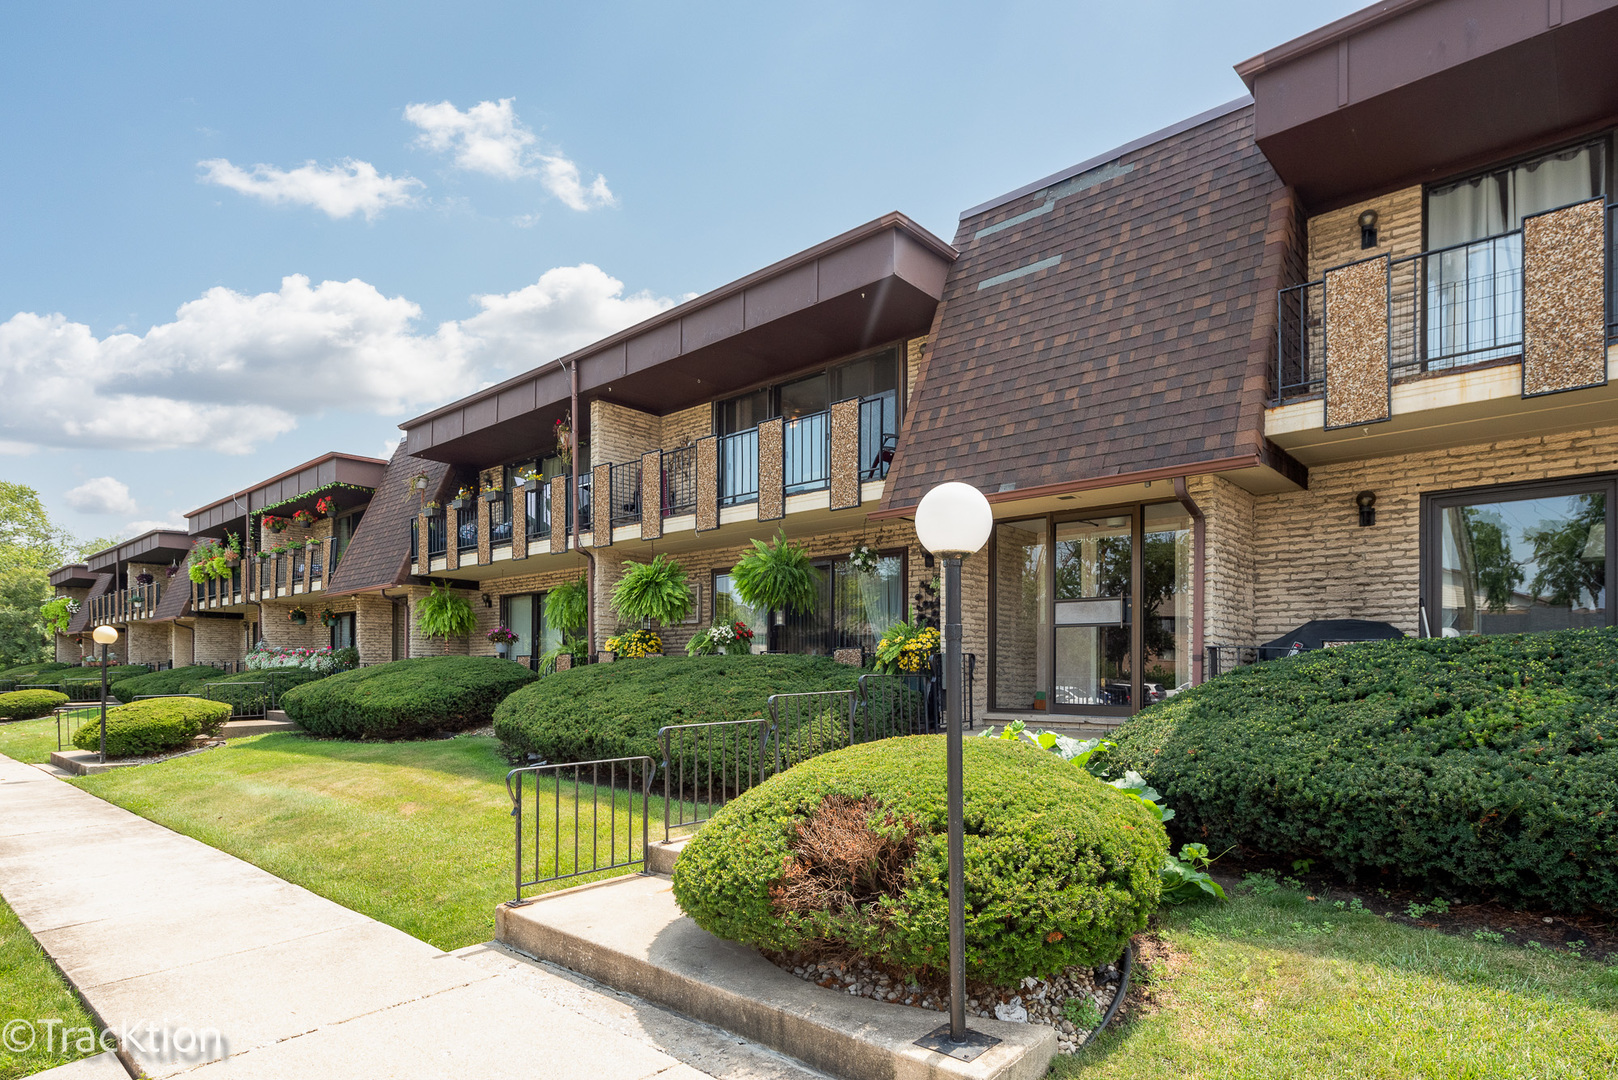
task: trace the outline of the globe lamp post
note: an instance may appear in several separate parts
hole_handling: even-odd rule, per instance
[[[92,639],[101,646],[100,656],[101,664],[100,741],[100,762],[104,764],[106,760],[106,719],[108,683],[107,679],[108,647],[118,639],[118,631],[110,625],[99,625],[92,632]]]
[[[993,527],[993,512],[985,496],[975,488],[962,482],[946,482],[931,489],[921,500],[915,513],[915,530],[922,547],[943,560],[944,595],[943,628],[947,768],[948,868],[948,913],[950,1005],[949,1040],[957,1045],[968,1042],[965,1017],[964,898],[963,768],[961,718],[961,570],[963,558],[982,549]]]

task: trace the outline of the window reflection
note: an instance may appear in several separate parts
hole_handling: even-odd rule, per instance
[[[1446,506],[1441,510],[1442,534],[1439,632],[1443,636],[1525,632],[1604,625],[1606,600],[1606,493],[1590,492],[1557,497],[1484,502]]]

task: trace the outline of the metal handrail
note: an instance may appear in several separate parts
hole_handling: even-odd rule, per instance
[[[526,508],[526,538],[531,539],[541,539],[549,537],[552,528],[550,499],[551,495],[550,481],[537,485],[536,490],[524,492]]]
[[[458,554],[477,550],[479,525],[476,505],[456,508],[456,543]]]
[[[719,437],[718,452],[720,493],[718,505],[727,507],[756,502],[759,496],[758,429],[754,427],[743,431]]]
[[[511,815],[515,820],[514,905],[523,903],[523,889],[561,880],[644,865],[649,844],[649,816],[651,783],[656,766],[649,754],[562,764],[542,763],[510,770],[505,779],[512,806]],[[535,816],[537,824],[543,795],[542,774],[552,778],[553,847],[550,876],[539,876],[541,830],[534,829],[534,878],[524,879],[523,794],[524,776],[534,776]],[[573,820],[572,869],[563,873],[562,806],[563,770],[571,770]],[[624,791],[630,796],[630,820],[625,831],[624,859],[619,860],[617,816],[620,771],[626,776]],[[581,787],[590,787],[591,826],[589,842],[590,866],[581,866],[580,812],[584,805]],[[608,841],[606,862],[602,862],[600,846],[600,800],[604,769],[607,782]],[[640,768],[640,843],[637,855],[634,833],[635,772]],[[582,770],[590,770],[590,783],[586,786],[581,779]]]
[[[783,436],[784,443],[783,466],[784,490],[789,495],[824,489],[830,486],[831,429],[830,412],[826,410],[785,421]]]
[[[610,482],[610,524],[613,528],[640,523],[641,519],[641,461],[611,465],[609,474]]]
[[[661,460],[661,483],[662,515],[668,517],[694,513],[697,505],[696,446],[689,446],[663,452]]]
[[[657,737],[663,753],[664,843],[670,841],[672,830],[703,825],[715,809],[765,779],[767,748],[773,728],[770,721],[760,717],[742,720],[705,722],[661,727]],[[718,786],[715,790],[715,741],[718,745]],[[692,766],[689,786],[685,767],[688,759]],[[699,763],[706,767],[701,780],[697,775]],[[678,753],[674,752],[676,739],[682,743]],[[705,805],[709,813],[698,817]],[[691,754],[684,752],[689,739]],[[684,813],[689,801],[691,815]]]

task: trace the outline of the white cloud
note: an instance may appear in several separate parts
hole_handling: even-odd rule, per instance
[[[586,185],[578,166],[558,149],[541,150],[537,137],[517,119],[511,97],[493,101],[483,101],[462,112],[448,101],[431,104],[412,104],[405,106],[405,119],[420,129],[416,144],[432,151],[451,154],[457,168],[509,180],[537,175],[545,189],[570,208],[579,211],[611,205],[616,201],[604,177],[598,174]]]
[[[91,479],[65,493],[65,501],[73,509],[88,514],[112,514],[123,515],[133,513],[138,509],[127,485],[111,476],[104,476]]]
[[[123,538],[133,537],[158,529],[183,532],[189,532],[189,524],[184,515],[177,511],[171,511],[167,518],[138,520],[127,523],[119,535]]]
[[[302,275],[287,276],[277,291],[250,295],[219,287],[179,307],[175,319],[140,334],[116,333],[103,338],[61,314],[18,313],[0,325],[0,454],[27,453],[40,448],[132,450],[198,448],[217,453],[244,454],[297,426],[297,417],[341,410],[391,415],[445,403],[487,384],[493,375],[525,370],[671,307],[674,301],[642,292],[624,296],[624,284],[591,264],[548,270],[536,283],[509,293],[476,296],[477,315],[419,329],[420,306],[402,297],[386,297],[364,280],[312,283]]]
[[[419,179],[381,175],[372,163],[348,159],[326,169],[310,162],[288,171],[263,163],[246,170],[223,158],[198,162],[204,171],[200,179],[273,204],[311,205],[337,220],[360,212],[369,221],[386,208],[409,206],[415,201],[415,190],[423,186]]]

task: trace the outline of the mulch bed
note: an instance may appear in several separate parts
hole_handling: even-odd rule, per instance
[[[1363,908],[1392,922],[1434,930],[1462,937],[1495,940],[1491,935],[1499,934],[1503,942],[1523,947],[1541,947],[1599,961],[1618,960],[1618,921],[1608,916],[1566,913],[1537,909],[1521,909],[1495,902],[1449,902],[1447,911],[1431,908],[1436,895],[1430,890],[1415,890],[1392,883],[1382,885],[1367,881],[1350,882],[1335,874],[1316,872],[1295,874],[1286,863],[1270,863],[1255,859],[1237,863],[1223,859],[1214,876],[1228,889],[1244,887],[1244,874],[1266,871],[1288,886],[1295,882],[1314,901],[1328,906],[1359,900]]]

